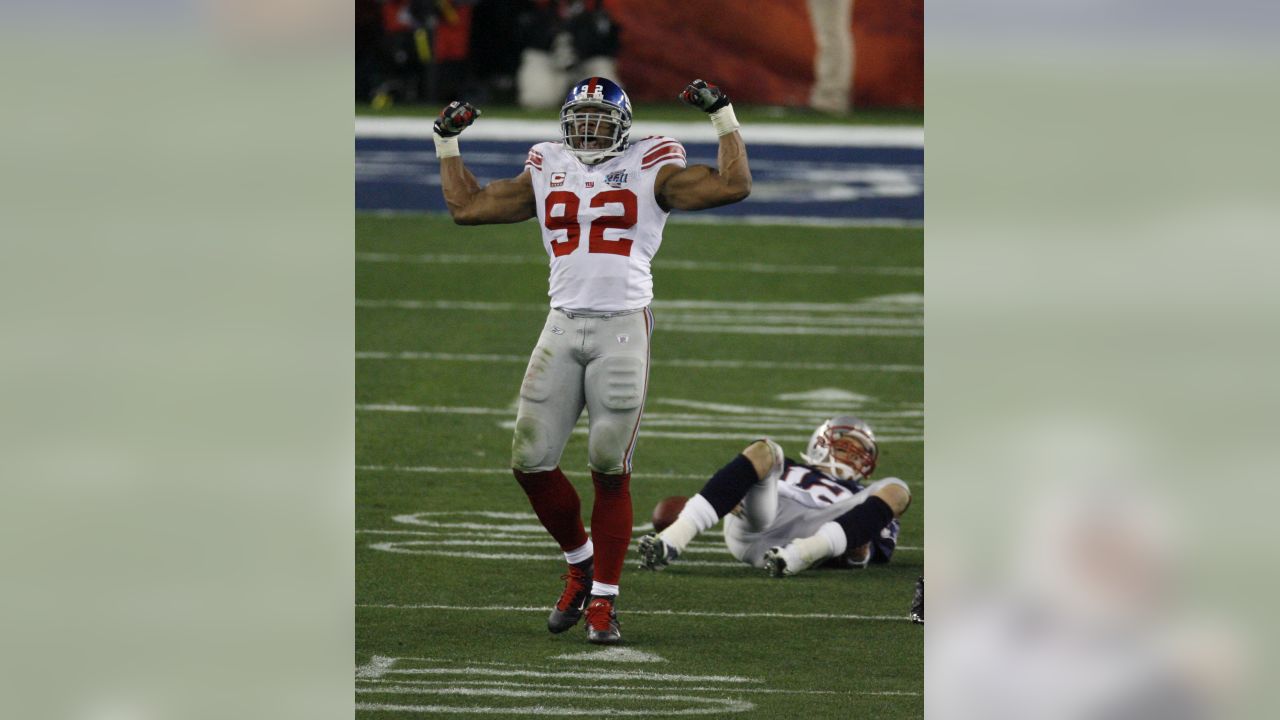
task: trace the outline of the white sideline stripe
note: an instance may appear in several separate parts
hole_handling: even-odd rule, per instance
[[[747,618],[791,619],[801,620],[822,619],[868,621],[909,621],[908,616],[888,615],[865,615],[817,613],[726,612],[670,610],[639,610],[628,607],[624,611],[630,615],[642,615],[690,617]],[[355,606],[359,608],[407,610],[435,610],[477,612],[528,612],[547,613],[547,607],[515,606],[463,606],[428,604],[374,604],[362,603]]]
[[[913,313],[887,317],[862,315],[848,316],[833,315],[825,316],[817,316],[811,313],[754,313],[749,316],[753,324],[765,325],[788,324],[799,324],[809,326],[837,326],[856,327],[861,326],[911,328],[923,327],[923,318],[921,314]],[[663,316],[667,323],[688,325],[693,324],[710,325],[743,322],[744,315],[735,311],[719,312],[698,311],[700,312],[668,313]]]
[[[899,364],[792,362],[733,360],[677,359],[667,360],[651,359],[651,365],[659,367],[665,366],[725,369],[790,369],[810,371],[836,370],[858,372],[923,373],[923,366]],[[356,351],[355,358],[359,360],[422,360],[527,364],[528,357],[519,355],[473,354],[403,351],[398,352],[384,351]]]
[[[658,300],[651,305],[654,310],[660,312],[676,310],[735,310],[754,316],[766,312],[833,313],[845,316],[860,312],[876,312],[923,317],[923,296],[917,293],[908,293],[904,295],[871,297],[859,302],[843,303],[765,302],[688,300]],[[542,303],[522,303],[479,301],[357,298],[355,302],[357,306],[374,308],[389,307],[408,309],[464,309],[498,311],[525,310],[547,312],[551,307]]]
[[[375,694],[453,695],[533,698],[531,697],[582,697],[576,690],[526,689],[515,689],[499,687],[467,687],[447,686],[427,687],[416,685],[389,685],[385,687],[362,687],[354,689],[356,693]],[[735,705],[735,701],[725,698],[700,697],[685,695],[646,695],[639,697],[633,694],[614,692],[593,693],[593,698],[610,698],[634,701],[676,701],[695,702],[725,706]],[[609,714],[607,710],[601,714]]]
[[[354,710],[401,712],[425,714],[442,713],[456,714],[515,715],[590,716],[642,716],[646,717],[676,715],[701,715],[722,714],[726,712],[743,712],[754,709],[754,704],[739,702],[739,706],[731,707],[696,708],[673,710],[663,710],[649,709],[637,710],[552,707],[541,705],[510,707],[427,705],[400,705],[381,703],[355,703]]]
[[[559,678],[594,680],[639,680],[673,682],[698,682],[743,683],[756,682],[751,678],[732,675],[688,675],[639,670],[595,670],[589,671],[557,670],[541,671],[517,669],[512,667],[490,668],[469,666],[465,667],[421,668],[398,668],[389,670],[384,674],[433,675],[462,675],[512,677]],[[545,612],[546,608],[536,608],[540,612]]]
[[[441,681],[398,679],[360,679],[360,683],[395,684],[405,686],[463,686],[468,685],[531,688],[566,689],[578,691],[607,690],[645,692],[650,692],[653,688],[646,686],[571,684],[552,684],[529,682],[490,680],[445,680]],[[741,693],[793,695],[900,696],[921,696],[920,692],[902,691],[874,691],[792,690],[777,688],[708,687],[698,688],[705,691]]]
[[[764,434],[779,442],[808,442],[811,434],[793,435],[767,432],[775,426],[744,425],[742,431],[725,433],[701,432],[682,432],[648,429],[644,431],[646,437],[687,440],[734,440],[749,442]],[[357,412],[375,412],[504,416],[509,418],[513,411],[508,409],[492,408],[463,408],[436,406],[415,406],[392,404],[356,404]],[[900,442],[923,442],[923,435],[894,435],[884,434],[877,438],[880,443]],[[578,426],[571,431],[572,435],[589,435],[589,427]],[[504,429],[513,431],[515,424],[514,419],[498,423]],[[797,424],[793,429],[806,429],[811,426],[801,427]]]
[[[460,694],[464,696],[523,697],[563,697],[582,698],[581,693],[570,689],[521,689],[489,686],[476,688],[458,687],[451,685],[439,685],[435,687],[420,685],[403,684],[384,687],[372,687],[356,688],[356,693],[375,694],[417,694],[417,696],[433,696],[433,694]],[[591,698],[614,698],[614,700],[641,701],[675,701],[701,703],[717,706],[725,710],[742,703],[728,698],[689,696],[685,694],[654,694],[646,693],[642,696],[627,692],[617,692],[617,688],[612,688],[614,692],[601,692],[591,693]],[[611,708],[603,708],[602,715],[612,715]]]
[[[457,468],[424,466],[357,465],[356,471],[384,471],[418,473],[459,474],[495,474],[511,477],[511,469],[507,467],[497,468]],[[632,473],[632,479],[707,479],[710,475],[700,474],[660,472]],[[529,514],[523,519],[534,519],[535,515]],[[453,513],[439,513],[443,514],[455,514]]]
[[[804,409],[790,409],[739,405],[730,403],[701,401],[678,398],[654,398],[649,402],[665,405],[670,405],[730,415],[765,416],[775,420],[786,418],[794,418],[803,420],[807,427],[815,427],[823,421],[823,414],[822,410]],[[888,417],[888,412],[876,413],[860,410],[861,416]],[[842,398],[837,400],[837,406],[843,406],[858,399],[846,400]],[[914,409],[909,411],[897,411],[914,413],[923,411]],[[920,406],[912,403],[908,405]]]
[[[664,331],[730,334],[760,334],[852,336],[923,337],[922,319],[914,318],[907,322],[911,327],[898,329],[879,327],[886,319],[864,316],[850,316],[838,319],[838,323],[852,325],[853,327],[825,327],[821,319],[799,316],[792,317],[762,316],[761,321],[796,323],[784,326],[713,324],[714,318],[667,317],[657,326]],[[356,300],[356,308],[384,310],[454,310],[508,312],[521,310],[542,312],[547,309],[543,306],[456,301],[370,300]],[[740,320],[754,322],[754,318],[744,317]],[[806,321],[819,324],[805,326]],[[725,318],[730,321],[737,318]]]
[[[651,412],[644,416],[644,427],[706,427],[766,434],[773,430],[809,431],[821,421],[813,419],[816,413],[808,410],[794,411],[759,408],[725,409],[730,406],[713,407],[713,404],[659,398],[654,402],[700,407],[724,413],[750,414],[750,419],[739,416],[715,417],[685,413]],[[394,403],[357,404],[357,411],[438,414],[487,415],[510,416],[515,410],[507,408],[489,408],[462,406],[423,406]],[[860,416],[866,419],[879,420],[924,418],[923,410],[877,411],[860,411]]]
[[[860,328],[839,328],[803,326],[778,327],[743,325],[681,324],[668,322],[661,325],[661,330],[668,331],[699,333],[765,335],[796,335],[841,337],[846,336],[907,337],[923,337],[923,330],[876,328],[872,327]]]
[[[612,690],[646,692],[651,691],[652,687],[642,686],[574,684],[551,684],[531,682],[491,680],[444,680],[440,681],[393,679],[360,679],[361,683],[378,683],[433,686],[438,685],[467,685],[570,689],[579,691],[602,690]],[[848,691],[818,690],[792,690],[777,688],[746,688],[734,686],[725,688],[705,687],[700,690],[741,693],[797,695],[920,695],[918,693],[895,691]]]
[[[777,434],[765,432],[721,433],[678,432],[641,429],[646,438],[659,438],[681,440],[731,440],[748,443],[764,435],[768,435],[777,442],[808,443],[811,433],[796,435]],[[879,444],[899,442],[924,442],[924,435],[881,435],[877,432],[877,440]],[[579,436],[588,435],[588,429],[584,427],[577,427],[570,434]],[[504,429],[510,431],[514,429],[515,421],[505,421],[499,424]]]
[[[878,266],[843,267],[828,265],[794,265],[745,262],[741,263],[668,260],[654,260],[652,264],[656,269],[675,270],[745,272],[750,273],[781,274],[923,276],[923,269],[918,267]],[[546,266],[549,260],[544,256],[481,255],[461,254],[423,254],[359,252],[354,255],[357,262],[407,264],[470,264],[531,265]]]
[[[433,474],[493,474],[510,476],[510,468],[449,468],[426,466],[363,465],[362,465],[358,465],[355,470],[362,471],[398,472]],[[663,473],[632,473],[633,479],[678,479],[705,480],[711,476],[707,474],[661,472]],[[911,483],[911,487],[923,487],[923,481]],[[529,515],[524,519],[531,519],[536,516]],[[452,512],[442,512],[441,514],[456,514]],[[413,521],[402,521],[397,518],[397,522],[415,522]],[[419,515],[436,513],[417,513]]]
[[[501,534],[503,533],[468,535],[464,533],[456,533],[446,530],[429,531],[409,530],[361,529],[354,531],[358,534],[387,535],[402,535],[435,538],[429,542],[436,546],[479,546],[502,547],[539,548],[547,549],[554,548],[554,543],[546,538]],[[728,551],[721,545],[708,543],[699,543],[688,546],[682,553],[682,557],[689,554],[723,554]],[[923,549],[917,546],[897,545],[895,551],[917,551]],[[633,533],[646,533],[652,531],[651,526],[645,525],[633,528]],[[746,565],[743,563],[733,563],[733,565]],[[703,532],[704,537],[710,532]]]
[[[867,126],[758,123],[741,127],[740,132],[746,143],[817,147],[893,147],[924,148],[924,128],[919,126]],[[465,152],[466,139],[539,142],[560,140],[561,135],[560,123],[553,118],[534,120],[487,118],[482,117],[461,136],[461,146]],[[359,116],[354,119],[354,130],[356,138],[407,138],[430,139],[433,133],[434,118],[414,117],[381,117]],[[639,138],[651,135],[669,136],[687,142],[717,143],[718,138],[711,124],[705,120],[648,122],[638,119],[631,132],[632,137]]]

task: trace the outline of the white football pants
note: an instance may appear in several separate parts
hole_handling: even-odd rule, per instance
[[[613,475],[631,472],[631,464],[647,390],[650,338],[653,325],[652,313],[647,309],[609,313],[551,310],[528,365],[522,385],[512,448],[512,467],[525,472],[546,471],[558,466],[565,446],[584,407],[589,414],[588,463],[593,471]]]

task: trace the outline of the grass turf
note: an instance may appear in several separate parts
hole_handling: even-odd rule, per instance
[[[644,717],[697,710],[714,716],[910,718],[923,716],[922,629],[904,620],[915,579],[923,569],[923,444],[917,440],[883,442],[879,476],[898,475],[914,486],[894,562],[858,572],[820,570],[779,581],[733,561],[717,534],[703,535],[682,564],[656,574],[634,570],[634,548],[624,571],[619,609],[626,648],[659,656],[665,662],[606,662],[556,657],[591,652],[581,626],[556,637],[545,631],[545,614],[561,587],[557,548],[532,517],[497,517],[475,513],[529,513],[527,501],[507,471],[511,422],[524,364],[546,316],[546,268],[535,224],[458,228],[443,216],[357,217],[357,299],[500,303],[406,309],[364,302],[357,309],[357,351],[429,353],[430,357],[363,356],[357,363],[357,608],[356,662],[369,669],[375,657],[400,658],[357,680],[358,717],[515,715],[591,709]],[[867,396],[881,435],[923,434],[919,421],[895,421],[896,414],[915,417],[923,401],[922,336],[904,335],[761,335],[666,330],[684,313],[661,305],[674,300],[736,301],[768,314],[784,303],[856,303],[867,298],[922,294],[922,231],[915,229],[847,229],[669,224],[655,265],[656,323],[648,405],[636,455],[632,490],[638,527],[660,497],[691,494],[753,436],[742,418],[707,408],[723,404],[792,411],[806,427],[812,421],[783,397],[831,387]],[[584,435],[573,435],[561,463],[591,511]],[[791,361],[907,366],[893,370],[793,369]],[[777,363],[770,369],[688,366],[679,360],[745,360]],[[745,272],[722,267],[735,261],[777,265],[778,273]],[[847,272],[807,275],[788,268],[833,265]],[[789,456],[797,457],[804,443],[783,441]],[[888,619],[800,618],[806,614]],[[690,437],[729,430],[723,440]],[[812,409],[813,425],[827,411]],[[417,710],[388,712],[388,705]]]

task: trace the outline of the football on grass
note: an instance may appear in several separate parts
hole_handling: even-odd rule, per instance
[[[661,532],[675,521],[686,503],[687,498],[680,496],[673,496],[662,499],[655,505],[652,516],[652,522],[656,532]]]

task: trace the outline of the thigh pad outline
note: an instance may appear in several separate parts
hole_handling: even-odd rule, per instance
[[[605,407],[611,410],[624,411],[638,408],[643,401],[645,381],[645,361],[642,357],[623,355],[616,355],[600,359],[600,367],[595,376],[595,391]]]

